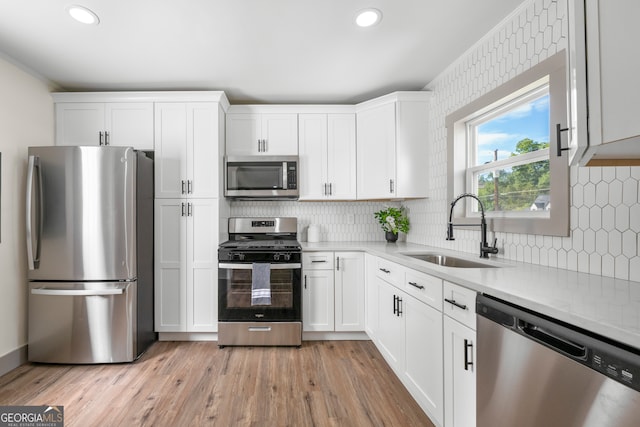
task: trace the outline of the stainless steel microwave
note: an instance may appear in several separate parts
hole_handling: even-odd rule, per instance
[[[260,199],[264,200],[285,199],[297,199],[299,195],[298,180],[298,169],[299,161],[298,156],[227,156],[225,160],[225,196],[229,198],[244,199]]]

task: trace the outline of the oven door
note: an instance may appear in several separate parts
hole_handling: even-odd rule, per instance
[[[219,292],[218,317],[220,322],[253,321],[269,321],[273,322],[290,321],[301,321],[301,263],[271,263],[270,270],[271,298],[271,305],[252,306],[252,263],[219,263],[218,282]]]

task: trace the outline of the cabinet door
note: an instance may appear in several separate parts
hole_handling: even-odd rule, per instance
[[[156,103],[155,108],[155,191],[156,198],[178,198],[183,196],[183,190],[186,190],[187,170],[187,124],[186,103]]]
[[[226,115],[226,155],[254,155],[260,153],[260,148],[259,139],[261,139],[261,123],[259,114],[241,114],[231,113]]]
[[[218,236],[218,199],[186,199],[187,207],[187,227],[186,270],[187,274],[186,287],[187,302],[186,306],[187,320],[186,329],[190,332],[217,332],[218,297],[218,262],[217,258]]]
[[[78,146],[81,145],[101,145],[100,132],[105,132],[105,112],[103,103],[56,103],[55,110],[56,135],[55,139],[56,145]]]
[[[586,35],[589,114],[589,145],[597,145],[630,138],[640,138],[640,85],[636,84],[640,71],[640,57],[630,52],[637,52],[637,43],[640,37],[640,31],[637,22],[640,17],[640,2],[593,0],[586,0]],[[636,156],[640,149],[635,149]]]
[[[108,133],[108,145],[121,146],[129,146],[143,150],[154,150],[154,110],[153,103],[107,103],[105,106],[105,129]]]
[[[262,154],[273,155],[298,155],[298,129],[297,114],[261,114],[261,129],[262,139],[265,141]]]
[[[379,321],[377,335],[378,339],[379,349],[389,364],[399,377],[404,372],[405,355],[405,346],[404,311],[402,308],[404,294],[396,288],[378,277],[374,278],[378,284],[379,311]]]
[[[354,200],[356,196],[356,141],[355,114],[329,114],[327,118],[327,158],[326,162],[327,168],[327,177],[325,182],[329,182],[329,198],[335,200]]]
[[[568,45],[567,81],[569,86],[569,94],[568,98],[569,104],[567,134],[569,151],[568,157],[570,164],[577,165],[584,154],[589,145],[588,137],[587,108],[587,90],[585,29],[585,7],[584,0],[568,0],[567,4],[568,10],[568,35],[567,39]]]
[[[357,198],[362,199],[377,199],[395,197],[395,103],[384,104],[384,105],[357,113]]]
[[[476,420],[476,332],[447,316],[443,316],[444,328],[444,392],[445,410],[444,415],[445,427],[475,427]]]
[[[298,144],[299,150],[300,174],[299,182],[300,192],[299,198],[302,200],[315,200],[324,199],[328,193],[327,164],[327,114],[300,114],[298,118],[299,122],[299,140]]]
[[[219,153],[218,105],[214,103],[191,103],[187,105],[187,168],[188,198],[217,198],[219,194],[219,164],[218,159]]]
[[[364,255],[360,252],[335,252],[335,331],[365,331],[365,314],[364,267]]]
[[[334,331],[334,277],[333,270],[312,270],[305,271],[303,279],[303,331]]]
[[[186,331],[186,273],[185,269],[186,257],[186,219],[182,216],[184,199],[156,199],[154,217],[155,240],[154,257],[155,331],[160,332],[181,332]]]
[[[404,376],[412,395],[427,414],[435,421],[436,425],[442,425],[444,413],[443,364],[443,317],[441,312],[409,296],[404,300],[405,314],[406,342],[406,360]]]
[[[365,286],[366,298],[365,314],[366,318],[365,323],[365,330],[371,340],[375,342],[377,341],[377,333],[379,321],[378,285],[377,268],[377,257],[373,256],[369,254],[365,254],[365,260],[366,282]]]

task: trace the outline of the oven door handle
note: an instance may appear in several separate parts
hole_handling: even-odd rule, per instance
[[[219,263],[217,267],[224,269],[247,270],[252,269],[252,263]],[[270,270],[296,269],[300,269],[302,267],[301,263],[270,263]]]

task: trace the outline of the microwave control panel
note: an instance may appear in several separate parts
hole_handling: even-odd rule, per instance
[[[287,189],[291,189],[293,190],[297,189],[297,166],[296,162],[288,162],[287,165]]]

